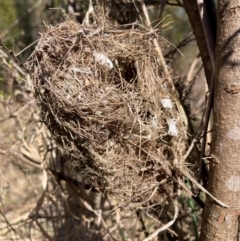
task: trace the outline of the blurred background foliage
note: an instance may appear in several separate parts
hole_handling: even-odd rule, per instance
[[[2,40],[6,46],[16,51],[24,48],[35,41],[38,37],[38,33],[44,25],[44,23],[49,24],[53,24],[63,20],[64,12],[68,12],[68,3],[73,1],[61,0],[21,0],[23,1],[15,0],[0,0],[1,7],[0,10],[0,31]],[[179,2],[180,6],[176,6],[177,3],[172,6],[167,4],[163,7],[164,11],[162,11],[161,5],[151,6],[149,10],[153,25],[157,25],[160,21],[164,24],[168,24],[166,29],[163,33],[163,36],[170,42],[176,45],[190,33],[191,27],[184,9]],[[77,0],[75,3],[76,7],[79,11],[78,15],[83,15],[82,11],[86,11],[89,0]],[[159,0],[159,2],[167,2],[163,0]],[[27,54],[24,55],[26,58]]]
[[[166,6],[163,13],[164,20],[163,23],[167,23],[169,22],[172,24],[169,26],[169,30],[165,33],[166,38],[172,43],[176,45],[191,32],[191,27],[189,23],[188,18],[185,11],[183,7],[171,6]]]
[[[14,50],[15,53],[23,49],[35,41],[38,37],[39,30],[41,30],[44,25],[44,23],[49,24],[53,24],[58,22],[62,20],[63,15],[62,10],[65,6],[64,1],[60,0],[25,0],[21,1],[17,0],[0,0],[1,7],[0,10],[0,26],[1,38],[4,44],[9,48]],[[21,56],[24,61],[31,52],[32,47],[25,54]]]
[[[18,57],[19,61],[23,63],[26,62],[34,48],[39,35],[45,24],[55,24],[63,20],[63,10],[65,6],[63,0],[21,0],[23,1],[15,0],[0,0],[0,38],[2,43]],[[12,79],[13,75],[9,73],[14,71],[13,66],[10,64],[3,63],[2,60],[7,57],[0,56],[0,97],[8,97],[16,88],[19,89],[23,85],[25,81],[19,74]],[[19,51],[22,53],[18,55]],[[0,54],[3,55],[4,51]]]
[[[14,22],[18,17],[17,9],[16,8],[14,2],[14,0],[1,0],[0,3],[1,3],[0,14],[0,32],[4,35],[5,35],[7,30]],[[17,28],[13,29],[5,37],[5,44],[8,46],[14,45],[15,44],[14,41],[17,36]]]

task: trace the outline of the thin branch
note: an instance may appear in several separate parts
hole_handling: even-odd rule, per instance
[[[184,7],[184,5],[179,1],[176,2],[178,3],[172,3],[174,2],[167,1],[167,3],[166,4],[170,6]]]
[[[42,170],[42,168],[40,163],[35,163],[37,162],[28,159],[22,154],[15,151],[9,151],[1,150],[0,148],[0,155],[4,155],[13,156],[17,158],[26,164],[27,164],[34,167],[39,169]]]
[[[150,241],[155,237],[161,232],[162,232],[166,230],[172,226],[176,220],[177,219],[179,210],[177,201],[176,200],[173,202],[174,208],[174,216],[172,220],[160,228],[153,232],[150,236],[143,240],[144,241]]]
[[[217,203],[222,207],[228,208],[231,207],[226,204],[222,202],[218,199],[216,198],[201,185],[188,173],[188,171],[181,167],[180,167],[177,169],[193,183],[202,191],[207,195],[210,197]]]
[[[192,41],[195,40],[194,36],[193,36],[193,32],[191,30],[191,32],[187,34],[187,36],[182,39],[175,48],[175,46],[174,45],[174,49],[166,54],[164,57],[165,58],[173,58],[173,57],[175,54],[180,48],[185,46]],[[191,38],[192,36],[194,37],[192,38]]]

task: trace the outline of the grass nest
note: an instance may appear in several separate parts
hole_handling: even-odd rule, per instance
[[[174,170],[174,162],[181,159],[186,148],[186,127],[178,110],[172,90],[166,80],[157,54],[152,44],[153,35],[145,30],[132,30],[92,28],[81,25],[69,20],[56,26],[47,26],[46,31],[42,33],[32,57],[35,95],[40,107],[42,120],[47,126],[57,143],[68,157],[65,164],[66,171],[71,177],[89,184],[104,193],[114,195],[119,201],[144,202],[158,196],[160,202],[167,195],[174,194],[173,175],[179,175]]]

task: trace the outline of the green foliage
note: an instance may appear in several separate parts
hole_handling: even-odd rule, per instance
[[[16,28],[11,30],[10,29],[11,26],[17,18],[17,13],[13,0],[0,0],[0,6],[1,4],[0,11],[0,33],[2,33],[4,31],[10,31],[6,36],[4,39],[5,44],[9,47],[14,43],[14,37],[15,37],[17,33],[17,29]]]
[[[195,240],[197,241],[199,240],[198,229],[198,223],[197,216],[195,212],[196,208],[195,201],[190,197],[188,197],[188,204],[191,211],[191,215],[192,221],[193,232],[195,236]],[[191,189],[191,185],[189,179],[186,179],[186,185],[187,185],[189,189]]]
[[[188,18],[185,11],[182,7],[176,7],[170,6],[172,7],[167,7],[164,12],[164,16],[165,16],[163,23],[164,24],[171,22],[169,26],[168,24],[167,30],[168,28],[169,30],[163,32],[163,33],[165,36],[171,43],[176,44],[180,42],[191,30],[191,27],[189,23]]]

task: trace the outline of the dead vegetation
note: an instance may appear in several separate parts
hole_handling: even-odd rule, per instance
[[[33,63],[35,96],[40,107],[42,119],[49,129],[57,143],[61,146],[63,153],[68,155],[68,159],[65,164],[70,176],[81,181],[83,177],[86,183],[96,188],[101,192],[114,195],[121,202],[144,202],[152,200],[153,196],[160,196],[160,202],[166,198],[166,193],[172,195],[173,191],[172,181],[174,166],[174,162],[180,162],[186,149],[187,131],[175,103],[173,96],[163,75],[163,71],[156,52],[152,46],[149,33],[136,30],[124,30],[112,29],[106,30],[86,28],[72,21],[68,21],[53,27],[49,27],[47,31],[43,33],[32,56]],[[164,102],[169,102],[169,106]]]
[[[15,240],[57,240],[176,240],[184,236],[191,240],[193,233],[188,237],[191,221],[186,197],[180,195],[185,179],[179,170],[186,167],[187,137],[188,127],[181,112],[175,90],[169,81],[172,77],[167,75],[152,40],[156,39],[159,45],[163,47],[165,43],[159,40],[156,34],[146,29],[123,30],[119,28],[103,29],[80,25],[72,21],[67,21],[56,26],[46,26],[46,31],[42,32],[37,46],[31,57],[30,66],[33,78],[28,80],[30,88],[21,90],[18,96],[25,96],[21,103],[9,97],[8,101],[13,101],[14,110],[6,109],[0,123],[13,119],[22,124],[15,127],[16,132],[12,138],[14,146],[10,140],[5,141],[0,153],[4,158],[4,170],[8,170],[10,165],[14,165],[14,174],[18,166],[24,178],[31,184],[30,198],[24,202],[20,202],[19,211],[10,216],[9,210],[2,208],[1,213],[4,218],[2,222],[1,236]],[[31,175],[28,176],[23,162],[31,166]],[[2,170],[4,186],[8,183],[7,174]],[[9,202],[1,192],[2,204]],[[38,107],[36,105],[32,95],[33,88]],[[5,99],[2,105],[9,106]],[[51,136],[42,123],[50,130]],[[24,79],[28,75],[24,72]],[[178,218],[179,222],[173,224]]]

